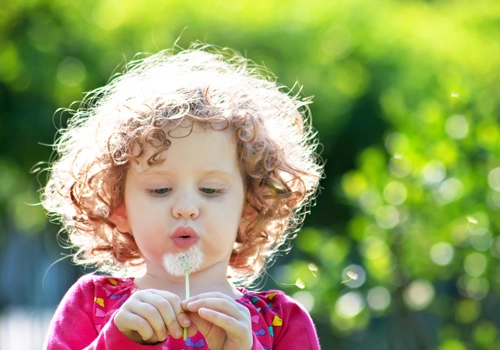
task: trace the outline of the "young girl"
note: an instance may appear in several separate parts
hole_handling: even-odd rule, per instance
[[[272,75],[237,54],[198,45],[177,53],[166,51],[129,64],[122,75],[115,77],[108,85],[89,94],[60,135],[55,148],[59,156],[51,166],[49,180],[42,197],[43,205],[67,232],[70,244],[76,251],[74,258],[77,263],[93,266],[109,275],[87,275],[78,280],[67,293],[55,313],[45,344],[46,349],[287,349],[319,349],[316,331],[309,315],[300,305],[280,291],[255,292],[246,289],[261,273],[278,248],[297,231],[317,189],[322,169],[315,151],[317,144],[308,114],[307,101],[292,95],[274,81]]]

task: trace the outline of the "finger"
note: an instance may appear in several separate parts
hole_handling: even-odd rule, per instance
[[[218,292],[210,292],[208,293],[204,293],[193,296],[183,301],[183,304],[198,300],[214,298],[219,299],[224,299],[230,301],[234,301],[234,298],[231,297],[225,294]]]
[[[223,299],[215,298],[209,298],[205,299],[190,301],[186,304],[186,310],[193,312],[197,312],[201,308],[205,308],[213,310],[219,312],[227,314],[236,318],[240,318],[244,316],[248,313],[248,309],[244,306],[237,302],[231,299],[228,300],[224,298]]]
[[[182,302],[183,309],[191,312],[190,317],[192,322],[205,337],[210,348],[219,349],[223,347],[232,348],[250,348],[252,343],[252,329],[250,311],[246,307],[230,297],[220,293],[208,293],[198,295]]]
[[[149,295],[145,295],[137,302],[128,305],[128,309],[131,314],[137,316],[136,321],[137,322],[136,331],[140,333],[144,341],[154,335],[160,342],[166,339],[168,333],[167,328],[162,314],[166,311],[159,310],[164,306],[158,296]],[[152,329],[152,334],[149,334],[148,328]]]
[[[169,301],[170,305],[171,306],[179,324],[182,326],[187,327],[190,325],[190,320],[185,311],[182,307],[180,298],[176,295],[172,293],[160,290],[151,290],[151,293],[158,295],[163,298]]]
[[[226,303],[235,303],[234,299],[224,294],[216,292],[212,292],[210,293],[206,293],[197,295],[185,300],[181,304],[184,309],[188,311],[196,311],[199,306],[206,305],[209,307],[206,303],[211,302],[215,307],[219,303],[223,302],[227,305]]]
[[[245,317],[237,319],[225,313],[201,307],[197,314],[204,322],[194,319],[193,322],[197,324],[209,343],[212,347],[211,341],[217,343],[223,338],[225,339],[223,343],[231,342],[229,343],[239,344],[239,348],[247,348],[252,342],[251,323],[249,319],[247,322]]]
[[[162,323],[162,329],[164,329],[174,337],[179,339],[182,335],[182,327],[186,327],[190,325],[190,320],[182,308],[178,296],[171,293],[157,290],[152,290],[146,298],[146,301],[152,304],[158,311],[161,317]]]
[[[197,330],[202,333],[205,338],[210,349],[222,349],[224,343],[227,338],[226,331],[220,327],[214,325],[214,323],[207,320],[203,318],[197,313],[191,313],[190,316],[192,323],[192,325],[196,326]],[[188,332],[189,335],[189,329]]]
[[[199,329],[197,324],[191,320],[189,321],[191,322],[190,324],[187,328],[186,326],[187,332],[188,337],[191,337],[198,333]],[[193,314],[191,315],[197,316],[197,314]]]
[[[120,309],[117,313],[114,320],[116,327],[125,335],[130,339],[136,342],[145,342],[151,340],[155,338],[155,334],[153,329],[150,325],[148,321],[142,317],[134,313]]]
[[[214,323],[214,324],[223,328],[227,331],[232,325],[242,325],[248,328],[251,324],[250,311],[244,306],[231,299],[207,298],[209,299],[201,299],[189,302],[187,305],[188,310],[199,315],[203,320]],[[192,313],[191,317],[192,321],[196,323],[198,327],[203,327],[196,319]]]
[[[200,308],[197,312],[199,316],[205,320],[214,324],[226,330],[236,323],[234,318],[218,311],[206,308]]]

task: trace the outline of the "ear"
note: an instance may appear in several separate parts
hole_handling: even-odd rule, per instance
[[[126,232],[131,233],[131,229],[126,211],[125,205],[123,204],[122,204],[113,211],[110,216],[109,219],[116,227],[120,232]]]

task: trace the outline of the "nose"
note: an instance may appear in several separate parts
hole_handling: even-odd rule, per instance
[[[195,199],[185,195],[180,195],[175,201],[172,208],[172,214],[174,218],[181,219],[181,218],[186,219],[194,219],[198,217],[199,213],[199,209]]]

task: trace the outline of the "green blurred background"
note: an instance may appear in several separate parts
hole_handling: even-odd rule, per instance
[[[83,272],[67,259],[53,264],[66,253],[57,245],[57,227],[48,223],[36,194],[46,176],[30,174],[37,162],[49,160],[55,129],[63,124],[68,115],[54,112],[82,99],[83,93],[105,84],[117,67],[132,59],[137,52],[154,52],[178,44],[185,48],[194,40],[232,48],[275,72],[280,82],[290,87],[298,79],[306,96],[314,95],[312,110],[314,124],[320,134],[327,177],[322,182],[322,191],[290,254],[280,257],[262,283],[265,288],[281,288],[307,306],[316,324],[323,349],[500,349],[499,318],[500,264],[500,2],[496,0],[459,1],[375,0],[248,1],[98,0],[8,0],[0,5],[0,254],[0,313],[19,307],[53,309],[67,288]]]

